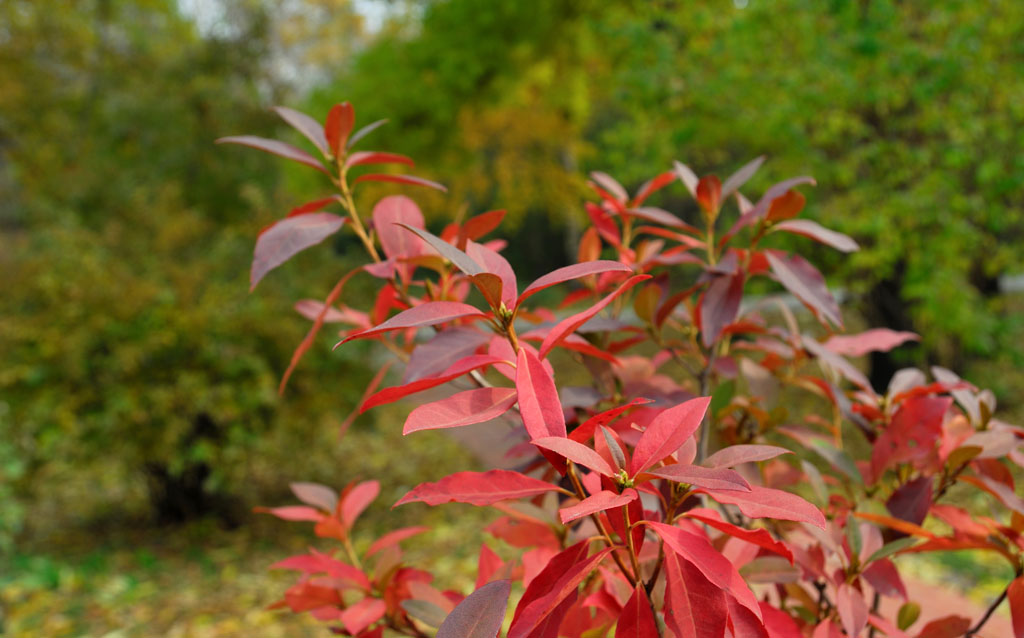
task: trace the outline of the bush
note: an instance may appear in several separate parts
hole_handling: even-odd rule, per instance
[[[370,637],[388,631],[417,637],[438,626],[438,636],[496,636],[506,625],[508,637],[605,635],[634,636],[899,636],[917,621],[920,607],[908,598],[897,567],[902,554],[969,549],[994,552],[1007,560],[1016,575],[1004,591],[1018,629],[1024,621],[1024,502],[1015,495],[1011,465],[1024,462],[1018,447],[1024,430],[994,419],[995,399],[944,369],[899,371],[881,394],[849,359],[892,348],[918,335],[879,328],[843,336],[841,311],[817,269],[800,255],[771,247],[781,234],[802,237],[849,254],[858,248],[856,240],[799,217],[806,200],[797,187],[815,183],[805,176],[774,184],[753,204],[739,191],[762,163],[755,159],[722,182],[677,163],[630,194],[610,176],[593,172],[590,184],[599,201],[585,206],[592,224],[580,241],[578,263],[554,270],[521,289],[498,240],[483,240],[500,225],[503,211],[490,211],[429,233],[413,199],[385,196],[365,219],[353,204],[352,189],[369,180],[443,189],[439,184],[403,173],[352,173],[369,164],[413,164],[394,154],[350,150],[375,124],[354,132],[355,112],[347,102],[332,108],[323,127],[306,115],[280,112],[319,149],[327,165],[296,147],[255,137],[224,138],[296,160],[328,175],[339,195],[300,206],[257,238],[251,284],[300,251],[347,227],[364,245],[370,262],[344,275],[324,300],[299,303],[312,325],[285,374],[284,384],[324,323],[344,324],[341,342],[376,339],[406,363],[402,384],[378,390],[384,367],[361,401],[363,411],[436,387],[458,391],[412,409],[403,433],[504,421],[515,426],[505,441],[517,468],[459,472],[415,487],[395,504],[459,502],[496,508],[501,514],[486,530],[504,544],[482,545],[474,593],[435,588],[432,573],[402,564],[399,543],[425,530],[410,526],[386,533],[360,553],[352,542],[353,524],[381,490],[378,481],[351,482],[340,492],[311,482],[291,485],[301,504],[267,510],[282,519],[314,522],[316,535],[338,541],[338,551],[291,556],[274,566],[302,573],[278,605],[313,615],[341,634]],[[698,203],[704,224],[699,229],[647,201],[678,180]],[[802,326],[785,304],[743,296],[756,279],[779,283],[809,310],[815,324]],[[990,616],[947,616],[914,631],[922,638],[975,634]],[[357,274],[378,280],[376,299],[351,306],[342,289]],[[948,498],[955,484],[987,498],[992,517],[974,514]],[[882,597],[904,602],[892,617],[879,615]],[[523,586],[509,625],[505,617],[513,584]],[[739,215],[729,222],[724,204],[735,201]],[[339,203],[344,216],[322,210]],[[560,299],[556,287],[576,285]]]

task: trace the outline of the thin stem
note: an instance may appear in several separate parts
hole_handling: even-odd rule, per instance
[[[611,556],[623,574],[627,579],[634,588],[638,578],[632,574],[615,551],[616,545],[612,539],[607,529],[596,514],[591,514],[590,517],[600,532],[605,543],[612,548]],[[568,462],[567,473],[577,493],[576,496],[581,500],[586,499],[586,493],[575,470],[575,466],[571,461]]]
[[[969,638],[977,634],[983,627],[993,614],[998,606],[1001,604],[1008,594],[1009,584],[986,610],[984,614],[974,626],[965,633],[965,638]]]

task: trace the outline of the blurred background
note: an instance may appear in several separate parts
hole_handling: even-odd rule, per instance
[[[411,484],[474,463],[469,454],[443,436],[400,439],[401,406],[362,415],[343,439],[337,433],[372,375],[373,350],[360,343],[331,353],[329,334],[306,356],[283,398],[275,385],[308,324],[290,308],[299,297],[320,297],[361,253],[348,237],[302,255],[247,293],[252,245],[260,228],[328,190],[318,175],[254,151],[212,144],[221,135],[253,134],[301,142],[268,108],[283,103],[322,118],[333,102],[351,101],[359,123],[390,119],[365,145],[415,157],[420,175],[448,184],[447,196],[411,190],[435,229],[459,212],[506,208],[510,258],[528,278],[566,263],[581,224],[587,171],[606,170],[631,189],[680,159],[699,172],[726,175],[761,153],[769,160],[747,189],[753,194],[784,177],[810,173],[819,183],[808,194],[808,216],[855,237],[864,249],[851,257],[809,249],[844,300],[851,327],[884,326],[921,333],[921,343],[869,361],[876,384],[904,365],[945,364],[995,392],[1008,417],[1020,416],[1024,344],[1024,4],[1016,1],[911,3],[888,0],[744,0],[704,2],[609,0],[502,2],[491,0],[3,0],[0,11],[0,636],[149,636],[320,635],[310,623],[264,610],[290,579],[264,571],[270,563],[310,542],[309,530],[251,515],[252,506],[288,502],[287,482],[314,479],[337,487],[355,478],[383,477],[384,491],[366,526],[426,519],[439,527],[414,557],[440,556],[456,585],[476,564],[445,515],[476,516],[472,511],[387,510]],[[675,186],[657,204],[685,215],[692,205]],[[362,207],[403,187],[390,185],[362,192]],[[965,585],[984,584],[985,570],[957,570]]]

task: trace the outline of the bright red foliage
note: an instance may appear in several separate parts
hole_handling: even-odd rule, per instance
[[[994,400],[947,371],[901,370],[883,394],[846,358],[891,349],[917,336],[878,328],[855,336],[834,334],[843,318],[822,274],[805,258],[770,247],[776,232],[793,234],[847,253],[858,248],[853,239],[799,217],[807,200],[795,187],[815,182],[804,176],[777,183],[754,204],[739,192],[764,161],[758,157],[723,181],[677,163],[630,194],[613,176],[593,172],[590,184],[599,201],[584,205],[593,226],[582,234],[578,263],[559,268],[520,289],[514,268],[499,253],[502,242],[476,243],[499,226],[505,211],[486,212],[432,234],[415,202],[404,195],[383,198],[365,221],[354,204],[352,188],[366,180],[444,188],[420,177],[389,173],[349,174],[365,164],[414,165],[408,157],[350,148],[381,123],[355,131],[356,111],[346,102],[331,109],[322,128],[313,118],[283,107],[276,112],[311,142],[325,161],[286,143],[245,136],[221,139],[270,152],[328,174],[338,194],[297,208],[258,236],[252,271],[253,286],[274,267],[344,227],[352,230],[366,249],[367,263],[343,277],[322,303],[305,299],[297,309],[314,323],[285,374],[285,382],[325,322],[348,324],[338,345],[360,338],[382,339],[408,362],[402,384],[367,394],[362,411],[461,379],[474,387],[412,409],[402,431],[457,427],[502,418],[517,426],[510,447],[522,462],[517,471],[460,472],[415,487],[395,504],[460,502],[499,508],[504,514],[487,531],[523,553],[507,562],[487,546],[481,547],[476,591],[468,596],[433,588],[431,574],[402,564],[399,543],[426,530],[406,527],[383,535],[360,557],[350,540],[355,522],[380,492],[376,480],[350,485],[340,492],[305,482],[291,486],[301,505],[265,510],[285,520],[315,522],[315,534],[340,541],[340,553],[303,553],[273,565],[302,574],[277,606],[310,613],[343,635],[378,638],[384,633],[451,638],[494,638],[502,629],[513,590],[519,593],[507,637],[608,636],[695,638],[905,636],[901,618],[879,617],[880,598],[907,599],[897,566],[900,553],[983,548],[1005,557],[1018,575],[1007,588],[1015,636],[1024,638],[1024,507],[1007,464],[1024,462],[1019,447],[1024,430],[993,418]],[[748,282],[773,279],[805,305],[819,322],[818,331],[804,331],[789,311],[742,303]],[[678,179],[697,203],[691,220],[643,203]],[[993,517],[977,516],[941,501],[957,481],[989,495]],[[341,302],[342,286],[358,272],[380,280],[380,294],[360,310]],[[783,387],[824,400],[824,413],[782,416],[774,402]],[[918,638],[964,635],[983,626],[986,618],[949,617],[914,630]],[[560,370],[584,364],[594,383],[583,390],[558,385]],[[561,301],[535,293],[566,283]],[[933,517],[953,530],[945,535],[931,530]],[[321,209],[341,205],[344,217]]]

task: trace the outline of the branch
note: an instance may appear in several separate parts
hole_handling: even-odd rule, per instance
[[[996,609],[1003,601],[1007,597],[1008,593],[1009,585],[1002,592],[993,602],[988,608],[984,614],[973,627],[966,632],[965,638],[970,638],[978,633],[990,618]]]

